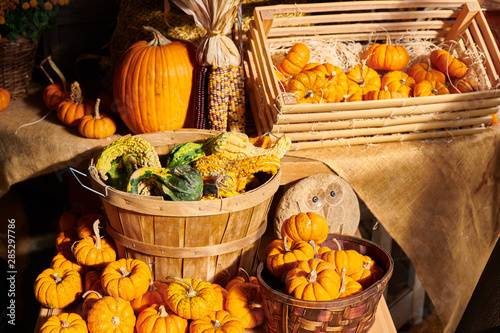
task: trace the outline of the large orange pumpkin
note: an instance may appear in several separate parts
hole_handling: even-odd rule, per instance
[[[154,39],[150,42],[138,41],[125,51],[117,65],[114,72],[113,89],[116,105],[120,115],[127,127],[135,134],[173,130],[185,127],[193,127],[194,116],[193,111],[194,106],[193,75],[196,64],[195,47],[187,42],[181,41],[170,41],[153,28],[145,27],[154,34]]]

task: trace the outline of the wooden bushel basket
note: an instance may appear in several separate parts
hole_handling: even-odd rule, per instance
[[[357,333],[368,332],[373,325],[378,303],[389,280],[392,275],[394,264],[392,257],[384,250],[372,242],[356,237],[344,235],[336,235],[330,234],[326,241],[322,244],[336,250],[332,240],[333,236],[338,240],[345,250],[350,249],[356,250],[364,255],[370,256],[385,272],[384,276],[374,284],[357,295],[338,300],[326,301],[309,301],[298,299],[285,293],[283,281],[273,276],[267,269],[265,263],[261,263],[257,270],[257,276],[261,291],[268,325],[270,333],[309,332],[330,332]]]
[[[124,192],[106,186],[99,177],[95,168],[89,167],[91,185],[94,190],[105,195],[100,197],[109,222],[106,229],[115,241],[119,258],[135,258],[151,264],[154,280],[165,281],[170,276],[197,278],[224,285],[237,274],[239,266],[250,272],[255,272],[257,264],[257,253],[261,237],[265,232],[267,225],[267,216],[272,199],[280,184],[280,171],[256,189],[233,197],[206,201],[177,202],[164,200],[160,197],[143,196]],[[152,144],[160,155],[160,159],[177,144],[188,142],[201,142],[215,132],[188,130],[140,135]]]

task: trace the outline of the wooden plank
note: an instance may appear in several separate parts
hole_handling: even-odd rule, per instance
[[[308,141],[296,142],[292,143],[292,147],[291,150],[310,149],[325,147],[329,147],[348,146],[364,144],[375,144],[389,142],[399,142],[415,140],[421,140],[441,138],[450,137],[454,137],[462,135],[469,135],[479,133],[484,131],[487,127],[471,127],[473,128],[455,129],[443,131],[435,131],[416,133],[400,134],[380,135],[363,137],[341,138],[334,140]]]
[[[365,42],[369,39],[373,41],[385,39],[386,34],[380,31],[378,35],[364,33],[354,34],[356,33],[334,34],[328,34],[315,36],[313,40],[324,40],[326,41],[331,40],[361,42]],[[398,39],[402,39],[410,37],[422,40],[435,40],[444,39],[446,35],[446,31],[426,30],[421,31],[414,31],[410,32],[406,31],[402,32],[391,32],[391,38],[395,40]],[[289,46],[295,42],[300,41],[298,40],[305,41],[304,36],[290,36],[292,37],[280,36],[282,37],[268,39],[268,46],[276,48],[277,47]]]
[[[467,119],[449,120],[428,122],[393,126],[388,126],[372,128],[348,129],[317,132],[299,132],[287,133],[286,136],[290,138],[292,142],[299,141],[325,140],[343,138],[361,137],[388,134],[425,131],[456,127],[473,126],[484,124],[488,124],[492,119],[492,115],[488,116]]]
[[[282,124],[278,123],[274,128],[278,133],[299,132],[317,132],[342,129],[349,129],[360,128],[377,127],[392,126],[415,123],[428,122],[439,120],[445,120],[465,118],[471,118],[481,116],[485,116],[493,114],[498,111],[498,107],[482,109],[458,112],[449,112],[407,116],[369,119],[356,119],[325,122],[321,122],[290,124]]]
[[[158,245],[182,248],[184,245],[185,223],[185,218],[179,218],[156,216],[154,220],[154,244]],[[166,282],[168,276],[173,276],[182,277],[182,268],[183,262],[182,258],[164,257],[157,256],[153,267],[155,280]]]
[[[460,103],[447,104],[442,103],[426,105],[426,104],[404,107],[392,107],[376,109],[376,108],[369,109],[369,105],[366,105],[367,109],[336,111],[317,113],[285,114],[278,116],[277,124],[290,124],[331,121],[359,119],[382,118],[404,116],[410,116],[443,112],[453,112],[465,110],[470,110],[489,109],[500,105],[500,98],[491,99],[466,101]],[[384,103],[378,103],[379,106]]]
[[[488,107],[494,106],[500,100],[500,90],[496,89],[494,90],[480,91],[476,92],[459,94],[452,94],[436,96],[420,97],[406,98],[385,100],[367,101],[340,103],[306,104],[287,105],[282,107],[281,112],[283,115],[293,114],[338,111],[344,112],[348,111],[367,110],[378,109],[388,111],[393,110],[393,113],[399,113],[400,108],[409,114],[412,114],[413,110],[420,108],[433,109],[443,111],[460,109],[464,103],[469,103],[467,107],[474,105],[473,108]]]
[[[483,52],[487,53],[487,62],[491,63],[490,68],[494,68],[496,73],[492,73],[493,75],[493,82],[498,82],[499,77],[500,73],[500,55],[499,46],[496,42],[494,37],[483,13],[479,13],[476,17],[475,21],[471,27],[471,30],[478,35],[482,36],[484,39],[484,47]]]
[[[384,22],[361,24],[346,24],[331,26],[327,25],[323,26],[301,26],[277,28],[271,30],[269,34],[269,38],[274,38],[286,36],[309,36],[313,37],[324,35],[334,36],[337,34],[362,33],[372,35],[380,34],[383,36],[389,33],[398,32],[402,31],[408,35],[413,34],[412,31],[425,30],[445,30],[452,27],[452,22],[434,20],[434,21],[398,22]],[[369,36],[365,36],[365,40],[368,39]]]
[[[306,24],[340,23],[357,22],[365,22],[374,21],[374,17],[373,14],[376,14],[376,20],[381,21],[397,21],[406,20],[425,19],[429,21],[437,19],[445,19],[456,18],[458,15],[457,11],[446,9],[444,10],[406,11],[399,12],[389,11],[385,12],[379,11],[375,13],[368,11],[361,13],[354,12],[347,15],[345,13],[324,15],[323,15],[288,17],[275,17],[273,23],[273,28],[288,26],[298,26]]]
[[[471,23],[476,15],[480,13],[481,9],[478,3],[467,3],[463,6],[462,10],[456,19],[447,36],[445,40],[456,40],[460,38],[460,37],[468,27]]]
[[[332,169],[330,169],[327,165],[320,161],[306,158],[285,155],[281,161],[282,175],[280,185],[287,185],[295,182],[309,176],[322,173],[333,173]]]

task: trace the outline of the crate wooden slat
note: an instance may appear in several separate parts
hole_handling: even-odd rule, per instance
[[[252,110],[259,135],[269,132],[292,136],[292,149],[302,149],[328,145],[361,144],[368,142],[384,142],[471,134],[485,129],[490,119],[489,115],[496,113],[500,104],[500,52],[478,3],[474,0],[459,1],[351,1],[330,3],[282,5],[255,7],[254,19],[250,24],[246,54],[249,92]],[[445,42],[472,56],[485,59],[483,63],[475,63],[472,70],[480,78],[485,90],[469,93],[425,97],[342,103],[306,104],[296,104],[294,97],[284,92],[275,76],[272,50],[280,47],[283,54],[295,41],[322,40],[336,40],[340,42],[358,42],[366,45],[372,42],[383,42],[387,35],[394,39],[410,35],[417,39],[425,39],[437,44]],[[276,17],[277,14],[300,14],[289,17]],[[318,145],[308,141],[327,141]]]

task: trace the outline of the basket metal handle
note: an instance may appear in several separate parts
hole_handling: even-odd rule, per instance
[[[76,174],[74,173],[78,173],[78,174],[87,178],[87,175],[84,173],[71,167],[69,167],[70,172],[71,172],[78,182],[82,187],[101,196],[106,197],[108,196],[108,189],[109,185],[106,185],[104,189],[105,190],[105,194],[103,194],[83,184]],[[96,168],[92,166],[90,166],[89,169],[94,168]]]

